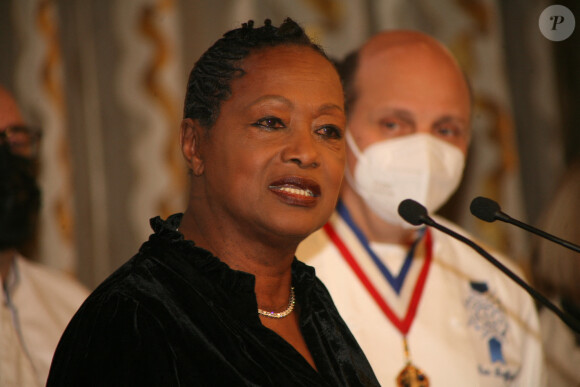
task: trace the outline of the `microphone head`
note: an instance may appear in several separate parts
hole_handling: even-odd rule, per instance
[[[427,210],[424,206],[417,202],[411,199],[405,199],[399,204],[398,208],[398,212],[401,217],[406,221],[411,224],[416,226],[420,225],[424,223],[429,219]]]
[[[471,213],[478,218],[487,222],[494,222],[502,212],[498,203],[490,199],[483,197],[477,197],[471,201],[470,209]]]

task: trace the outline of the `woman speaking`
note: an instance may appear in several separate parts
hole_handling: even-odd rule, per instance
[[[251,22],[227,33],[203,54],[194,67],[188,81],[181,132],[181,148],[190,173],[190,188],[186,212],[164,219],[152,218],[153,233],[136,255],[101,284],[78,311],[60,340],[53,362],[47,386],[103,386],[132,385],[179,386],[203,385],[228,386],[338,386],[379,385],[367,360],[336,309],[325,287],[315,276],[313,269],[295,259],[297,244],[325,223],[336,204],[345,161],[345,115],[342,89],[338,75],[320,47],[314,44],[297,24],[289,19],[277,28],[267,20],[264,26],[256,29]]]

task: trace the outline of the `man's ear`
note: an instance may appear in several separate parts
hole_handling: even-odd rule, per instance
[[[204,164],[203,157],[200,151],[202,138],[204,135],[205,129],[195,120],[188,118],[182,120],[180,131],[180,142],[182,153],[186,161],[189,168],[192,172],[194,176],[200,176],[204,170]]]

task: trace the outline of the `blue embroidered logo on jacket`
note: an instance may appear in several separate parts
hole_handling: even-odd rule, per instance
[[[483,342],[483,346],[481,350],[487,353],[486,359],[481,358],[478,370],[480,374],[491,376],[498,377],[507,381],[515,379],[519,372],[519,365],[514,368],[514,364],[506,364],[506,360],[504,354],[507,337],[508,327],[508,320],[504,309],[498,299],[489,290],[488,285],[484,282],[478,282],[472,281],[470,284],[470,291],[466,300],[465,304],[468,314],[468,326],[475,330],[477,334]]]
[[[495,295],[489,289],[487,283],[481,282],[471,281],[470,286],[469,293],[465,302],[468,317],[467,325],[473,329],[482,341],[480,351],[487,354],[484,358],[480,358],[479,363],[478,370],[481,375],[499,378],[507,382],[514,380],[518,375],[520,371],[520,364],[506,361],[505,353],[506,349],[509,325],[507,316],[503,307]]]
[[[486,283],[480,282],[471,282],[471,292],[466,302],[469,315],[468,325],[473,327],[488,344],[491,363],[499,362],[506,363],[502,352],[502,343],[505,339],[508,325],[506,316],[499,302],[488,291],[488,287]]]

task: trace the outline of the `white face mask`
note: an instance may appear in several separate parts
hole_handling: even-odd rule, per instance
[[[414,134],[381,141],[371,145],[361,152],[348,131],[345,140],[357,159],[354,175],[354,182],[350,171],[346,171],[345,176],[351,186],[377,215],[389,223],[409,228],[414,227],[398,216],[398,207],[401,201],[410,198],[424,205],[429,213],[433,213],[443,205],[458,187],[463,173],[465,158],[462,152],[456,147],[428,134]]]

